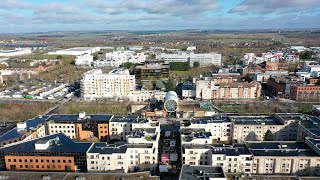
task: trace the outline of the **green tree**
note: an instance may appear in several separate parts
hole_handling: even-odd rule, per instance
[[[123,64],[123,66],[125,69],[129,69],[134,66],[134,63],[130,62],[127,62]]]
[[[274,139],[274,134],[268,129],[264,136],[264,141],[273,141]]]
[[[170,62],[170,70],[173,71],[188,71],[190,68],[190,64],[187,62]]]
[[[193,65],[194,68],[200,67],[200,63],[198,62],[194,62]]]
[[[307,59],[311,59],[312,57],[312,52],[307,51],[303,51],[305,52],[301,52],[299,55],[299,58],[303,60]]]
[[[175,81],[171,78],[170,77],[166,85],[166,90],[169,91],[176,91],[176,86]]]
[[[59,55],[55,58],[59,60],[63,59],[63,56],[62,55]]]

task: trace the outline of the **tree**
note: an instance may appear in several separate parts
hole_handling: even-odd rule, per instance
[[[198,62],[194,62],[193,67],[195,68],[200,67],[200,63]]]
[[[299,58],[303,60],[307,59],[311,59],[312,57],[312,52],[308,51],[303,51],[305,52],[301,52],[299,55]]]
[[[59,60],[63,59],[63,56],[62,55],[59,55],[55,58]]]
[[[264,141],[273,141],[274,139],[274,134],[268,129],[264,136]]]
[[[167,83],[166,86],[166,90],[169,91],[176,91],[176,86],[175,81],[171,78],[169,78]]]
[[[134,63],[130,62],[125,62],[127,63],[123,63],[123,67],[126,69],[130,69],[133,65],[134,67]]]

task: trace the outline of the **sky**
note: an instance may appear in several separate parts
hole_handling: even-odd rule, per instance
[[[193,29],[216,30],[259,29],[320,28],[320,0],[0,0],[0,33],[17,33],[36,32],[59,31],[113,30],[172,30]]]

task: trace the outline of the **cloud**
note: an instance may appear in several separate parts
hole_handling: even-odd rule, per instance
[[[1,0],[0,5],[0,9],[28,9],[32,7],[32,4],[27,2],[14,0]]]
[[[86,3],[95,10],[101,13],[112,14],[132,13],[135,14],[139,13],[154,14],[167,14],[181,17],[191,15],[195,15],[210,11],[214,11],[218,9],[219,5],[217,0],[163,0],[159,1],[153,0],[154,1],[132,0],[128,1],[122,0],[116,0],[111,2],[100,0],[87,0]]]
[[[287,13],[301,11],[307,11],[311,9],[314,9],[314,6],[319,7],[320,0],[244,0],[230,10],[229,13],[256,13],[260,14],[271,13],[283,13],[283,12]]]

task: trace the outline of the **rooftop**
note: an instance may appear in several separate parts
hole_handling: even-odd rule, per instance
[[[287,121],[291,120],[298,121],[303,120],[301,119],[305,116],[303,114],[299,113],[277,113],[276,115],[283,119],[283,120]]]
[[[213,115],[215,116],[205,117],[198,118],[191,120],[191,124],[201,124],[216,123],[227,123],[232,121],[229,118],[229,117],[222,115]]]
[[[228,156],[234,156],[245,155],[249,155],[251,154],[247,147],[243,144],[235,144],[231,145],[219,144],[212,144],[208,145],[200,144],[184,144],[183,146],[182,144],[183,150],[188,149],[207,149],[213,153],[211,154],[224,154]]]
[[[212,178],[225,178],[225,175],[222,168],[221,167],[207,166],[197,166],[183,165],[180,175],[179,180],[206,180]]]
[[[234,124],[239,125],[283,125],[277,118],[270,116],[233,116],[235,117],[230,117],[234,122]]]
[[[90,149],[89,148],[88,153],[92,153],[107,154],[122,153],[126,153],[127,149],[130,148],[151,148],[154,146],[151,144],[116,144],[98,143],[94,143]]]
[[[26,152],[42,152],[40,151],[49,152],[55,152],[74,153],[78,152],[80,153],[84,153],[88,150],[92,143],[76,142],[75,142],[68,137],[62,133],[58,133],[58,134],[49,135],[44,137],[32,140],[20,142],[16,144],[5,147],[0,148],[0,151],[5,152],[17,152],[21,153]],[[37,143],[47,141],[49,140],[57,140],[53,142],[55,143],[51,143],[49,147],[45,150],[36,150],[35,145]]]
[[[16,127],[7,132],[0,136],[0,142],[7,141],[14,139],[20,138],[25,135],[26,132],[34,129],[40,124],[45,122],[45,120],[50,116],[39,116],[32,119],[30,119],[26,121],[27,129],[24,131],[20,131],[18,132]]]
[[[102,114],[86,115],[85,118],[79,118],[79,115],[77,114],[53,114],[55,115],[51,115],[48,119],[48,121],[50,121],[52,120],[56,122],[69,122],[82,120],[93,121],[110,121],[112,119],[113,115],[106,114]]]
[[[281,142],[247,142],[246,145],[250,151],[254,156],[318,156],[318,154],[313,150],[308,147],[305,143],[301,142],[288,142],[283,141]]]

